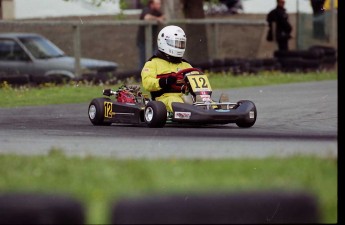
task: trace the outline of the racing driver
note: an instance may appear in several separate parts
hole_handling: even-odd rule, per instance
[[[172,112],[172,102],[184,102],[182,98],[181,86],[176,85],[177,78],[174,76],[178,71],[192,67],[187,61],[182,58],[184,54],[186,46],[186,36],[184,31],[179,26],[170,25],[163,28],[159,33],[157,38],[158,52],[147,61],[144,66],[141,73],[143,88],[151,93],[152,100],[160,101],[165,104],[168,112]]]

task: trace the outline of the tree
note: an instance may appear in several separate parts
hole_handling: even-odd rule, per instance
[[[186,52],[188,59],[192,62],[201,62],[208,61],[209,57],[208,49],[207,32],[206,25],[202,24],[187,24],[185,30],[186,28],[187,40],[187,47]],[[183,12],[186,19],[204,19],[205,17],[203,6],[203,0],[181,0],[183,7]]]
[[[0,21],[2,18],[2,0],[0,0]]]
[[[209,57],[208,51],[207,38],[207,33],[206,26],[201,24],[199,25],[193,24],[189,24],[185,25],[175,24],[181,27],[185,30],[187,37],[187,47],[185,56],[191,63],[196,62],[200,62],[207,61]],[[182,19],[201,19],[205,18],[203,7],[203,0],[163,0],[163,4],[164,10],[167,20]]]

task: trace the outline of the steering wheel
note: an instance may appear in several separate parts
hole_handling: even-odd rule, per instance
[[[186,74],[191,72],[196,71],[200,73],[204,73],[199,69],[195,68],[188,68],[181,70],[176,73],[175,75],[177,79],[177,82],[175,83],[179,84],[183,84],[185,83],[184,79]]]
[[[202,73],[202,71],[200,69],[196,68],[187,68],[182,70],[181,70],[176,73],[176,75],[178,78],[182,76],[183,77],[182,79],[184,78],[185,74],[195,71],[200,72],[198,73]]]

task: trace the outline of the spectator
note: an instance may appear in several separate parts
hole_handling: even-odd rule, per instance
[[[147,6],[143,8],[142,12],[140,16],[140,20],[153,21],[157,21],[157,25],[152,26],[152,33],[153,43],[156,43],[156,38],[158,33],[158,23],[159,24],[163,24],[165,19],[165,17],[162,12],[161,9],[161,0],[149,0]],[[145,42],[146,44],[145,37],[145,26],[139,26],[138,32],[137,35],[137,45],[139,49],[139,56],[140,58],[139,69],[142,69],[147,59],[146,58],[146,53]],[[152,49],[154,50],[153,55],[156,50],[156,48],[154,44]]]
[[[285,4],[285,0],[277,0],[277,7],[269,12],[267,16],[267,21],[269,25],[269,29],[267,37],[267,41],[273,41],[277,42],[279,51],[280,50],[285,51],[289,50],[288,43],[289,39],[291,39],[291,35],[292,27],[288,19],[288,14],[286,13],[286,9],[284,8]]]

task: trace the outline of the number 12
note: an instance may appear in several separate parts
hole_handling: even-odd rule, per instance
[[[192,79],[195,83],[195,88],[200,88],[199,84],[200,85],[201,85],[202,88],[208,88],[205,78],[201,77],[199,77],[198,82],[196,78],[192,78]]]

